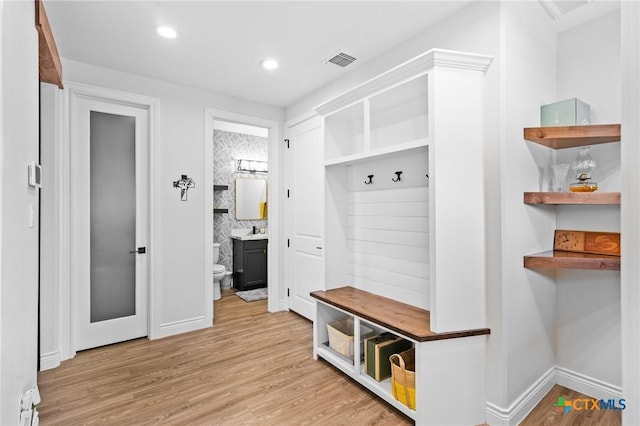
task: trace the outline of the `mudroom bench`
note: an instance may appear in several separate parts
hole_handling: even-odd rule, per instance
[[[477,413],[484,410],[484,368],[486,345],[486,337],[491,331],[487,328],[435,333],[430,330],[430,311],[351,287],[347,286],[328,290],[309,293],[315,300],[314,341],[314,359],[321,357],[415,421],[419,424],[459,424],[466,419],[477,418]],[[416,410],[412,409],[401,403],[392,396],[390,379],[377,381],[367,374],[364,361],[363,344],[367,335],[389,332],[410,341],[415,349],[416,393]],[[353,321],[353,357],[348,357],[329,347],[328,324],[345,319]],[[458,405],[451,411],[451,401],[466,401]]]

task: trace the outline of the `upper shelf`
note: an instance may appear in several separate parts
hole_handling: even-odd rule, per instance
[[[416,152],[424,151],[429,144],[429,138],[425,138],[400,144],[394,146],[381,148],[330,159],[325,161],[325,166],[346,165],[353,165],[363,161],[369,160],[384,156],[409,152]]]
[[[586,193],[558,192],[524,192],[524,204],[530,204],[566,205],[620,205],[621,196],[620,192],[597,192]]]
[[[560,149],[576,147],[620,141],[621,129],[621,124],[607,124],[603,125],[567,126],[524,128],[524,139],[555,149]]]

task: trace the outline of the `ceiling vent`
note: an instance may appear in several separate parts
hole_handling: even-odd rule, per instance
[[[325,63],[331,63],[343,68],[354,62],[357,59],[345,53],[341,52],[340,52],[326,61]]]
[[[589,3],[591,0],[539,0],[540,3],[552,19],[557,20],[562,16],[567,14],[575,9],[576,9]]]

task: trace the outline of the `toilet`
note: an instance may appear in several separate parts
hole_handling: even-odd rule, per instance
[[[220,248],[220,243],[213,243],[213,263],[214,261],[213,270],[213,300],[219,300],[221,297],[221,290],[220,285],[222,280],[226,274],[226,270],[224,265],[216,264],[219,260]]]

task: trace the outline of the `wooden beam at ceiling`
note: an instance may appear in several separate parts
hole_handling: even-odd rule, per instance
[[[35,16],[36,20],[35,24],[39,35],[39,77],[40,81],[57,85],[61,89],[63,89],[62,78],[62,67],[59,55],[43,4],[42,0],[35,0],[35,5],[36,11]]]

